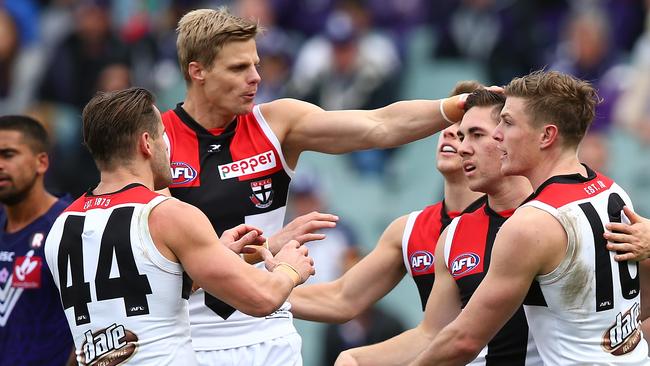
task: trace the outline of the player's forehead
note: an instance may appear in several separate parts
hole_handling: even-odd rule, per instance
[[[465,113],[461,121],[458,129],[459,133],[466,135],[471,132],[478,131],[490,132],[496,127],[497,123],[493,118],[493,107],[473,107]]]

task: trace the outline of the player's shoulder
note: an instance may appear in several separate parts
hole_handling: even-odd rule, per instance
[[[530,206],[525,206],[517,209],[511,217],[504,223],[499,231],[499,235],[504,236],[511,236],[521,241],[531,240],[536,241],[546,238],[557,236],[559,234],[564,235],[564,230],[558,220],[549,212]]]
[[[307,114],[315,112],[323,111],[323,109],[311,103],[291,98],[281,98],[265,103],[259,105],[260,110],[267,120],[273,120],[277,118],[287,119],[299,118]]]

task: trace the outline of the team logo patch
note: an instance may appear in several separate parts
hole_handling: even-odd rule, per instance
[[[275,168],[277,165],[274,152],[270,150],[260,154],[233,162],[228,164],[220,165],[218,167],[221,179],[224,180],[266,171]]]
[[[138,348],[138,338],[136,334],[131,331],[126,329],[123,325],[114,324],[108,327],[97,331],[93,333],[89,330],[84,333],[84,342],[79,350],[77,350],[77,360],[80,364],[87,365],[97,365],[116,366],[124,363],[135,354]]]
[[[41,247],[44,239],[45,237],[44,233],[40,232],[36,233],[32,236],[31,244],[30,245],[31,249],[37,249]]]
[[[41,276],[42,258],[37,256],[33,256],[33,250],[28,252],[26,256],[22,256],[16,257],[14,265],[12,286],[16,288],[40,288],[41,284]]]
[[[428,251],[417,251],[412,253],[410,257],[410,261],[411,267],[413,272],[422,272],[426,271],[432,267],[434,263],[434,256]]]
[[[623,314],[619,312],[616,317],[614,324],[604,332],[602,340],[601,346],[605,351],[615,356],[620,356],[628,353],[635,349],[639,343],[642,336],[639,328],[640,324],[639,318],[640,314],[640,308],[638,303],[635,303],[628,311]]]
[[[273,200],[274,192],[272,188],[272,179],[268,178],[260,181],[255,181],[250,183],[253,194],[249,197],[255,206],[262,209],[268,207],[272,204]]]
[[[451,274],[455,277],[459,276],[468,272],[477,267],[480,262],[480,258],[477,254],[473,253],[463,253],[455,258],[452,262]]]
[[[188,164],[184,162],[171,162],[172,185],[178,185],[188,183],[194,180],[198,176],[197,171],[193,167]]]

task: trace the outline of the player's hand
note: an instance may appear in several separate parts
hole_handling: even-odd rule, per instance
[[[248,246],[254,246],[258,247],[264,244],[266,238],[262,236],[262,230],[250,225],[241,224],[233,228],[227,230],[223,232],[220,238],[221,243],[227,246],[231,250],[237,254],[243,253],[248,254],[256,253],[256,248],[252,247],[245,247]]]
[[[315,211],[308,214],[297,217],[278,232],[269,238],[269,246],[272,253],[277,253],[287,243],[291,240],[295,240],[301,245],[307,242],[324,239],[327,235],[315,232],[321,229],[335,227],[338,220],[338,216],[330,214],[320,213]]]
[[[625,215],[629,218],[631,224],[619,223],[610,223],[606,225],[607,230],[604,234],[604,238],[608,240],[607,249],[611,251],[615,251],[618,253],[613,257],[617,261],[626,261],[630,260],[637,261],[641,261],[650,257],[650,220],[644,218],[638,215],[626,206],[624,210]]]
[[[273,271],[280,263],[285,263],[294,268],[299,277],[299,278],[295,285],[303,284],[311,275],[315,274],[314,262],[312,258],[308,256],[308,249],[295,240],[291,240],[281,248],[281,250],[274,256],[270,256],[270,252],[264,248],[262,256],[264,259],[266,268],[270,271]]]
[[[348,353],[345,351],[340,353],[335,362],[334,366],[359,366],[358,362]]]

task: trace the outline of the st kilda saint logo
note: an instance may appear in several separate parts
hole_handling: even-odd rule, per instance
[[[249,197],[253,203],[257,208],[263,209],[268,207],[272,204],[273,200],[274,192],[272,188],[272,178],[267,178],[267,179],[256,181],[250,183],[253,194]]]

